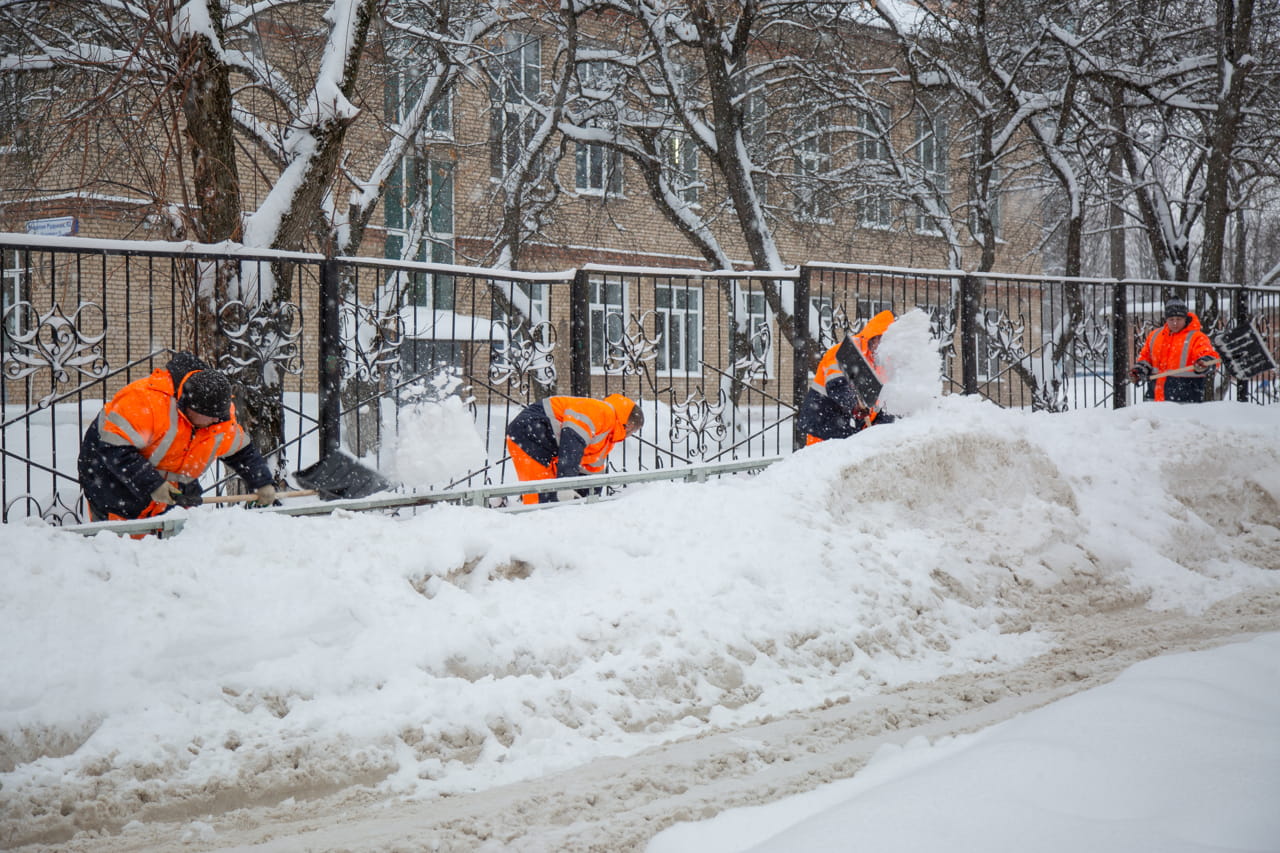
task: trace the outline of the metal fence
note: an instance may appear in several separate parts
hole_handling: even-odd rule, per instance
[[[257,442],[285,477],[332,452],[349,452],[412,493],[515,481],[504,450],[504,427],[522,407],[551,393],[593,396],[621,393],[641,401],[647,428],[610,456],[611,470],[646,470],[786,455],[803,444],[793,417],[821,353],[881,310],[925,310],[940,357],[940,391],[984,395],[1001,405],[1052,411],[1132,403],[1141,392],[1124,381],[1132,356],[1160,319],[1164,298],[1174,292],[1192,301],[1211,335],[1250,323],[1276,352],[1280,330],[1280,289],[1160,282],[1071,279],[821,264],[780,272],[637,268],[594,265],[553,274],[172,244],[0,235],[3,258],[3,348],[0,358],[3,521],[35,515],[62,524],[85,520],[75,465],[81,434],[112,394],[167,362],[171,350],[190,350],[227,371],[236,382],[238,406]],[[1217,377],[1213,396],[1270,405],[1278,400],[1274,374],[1264,373],[1243,382]],[[218,468],[206,477],[206,490],[235,488],[234,478]]]

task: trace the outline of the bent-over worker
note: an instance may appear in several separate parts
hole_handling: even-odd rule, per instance
[[[256,493],[259,504],[270,505],[276,496],[268,464],[236,420],[230,382],[223,373],[210,369],[191,353],[179,352],[163,367],[119,390],[87,429],[82,440],[77,469],[93,521],[147,518],[166,512],[175,505],[187,507],[202,504],[199,478],[216,458],[224,460]]]
[[[604,472],[608,453],[629,435],[637,434],[644,424],[644,413],[635,402],[621,394],[610,394],[603,401],[588,397],[552,396],[524,408],[508,425],[506,442],[518,479],[522,482],[570,477]],[[522,495],[523,503],[553,502],[557,499],[554,493]]]

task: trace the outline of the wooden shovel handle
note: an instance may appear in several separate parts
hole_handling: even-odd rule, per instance
[[[205,496],[201,499],[204,504],[241,502],[253,501],[257,499],[256,493],[251,492],[246,494]],[[318,494],[317,490],[296,490],[290,491],[277,492],[276,499],[293,497],[310,496]]]
[[[1144,381],[1149,381],[1169,376],[1174,376],[1195,373],[1194,365],[1189,365],[1184,367],[1168,370],[1153,374]],[[1211,359],[1211,365],[1216,367],[1221,364],[1221,359]]]

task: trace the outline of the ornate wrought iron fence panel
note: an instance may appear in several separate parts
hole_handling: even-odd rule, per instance
[[[77,473],[78,444],[87,426],[120,388],[164,365],[175,349],[191,350],[226,370],[240,383],[238,394],[261,393],[264,377],[277,377],[271,393],[285,405],[288,436],[283,424],[265,450],[285,461],[314,417],[303,397],[303,309],[300,303],[276,297],[265,309],[259,296],[269,281],[278,293],[288,281],[267,269],[288,257],[280,253],[265,258],[192,248],[154,249],[123,241],[70,240],[23,235],[2,235],[4,299],[0,335],[0,399],[3,403],[0,452],[3,468],[0,497],[3,520],[37,516],[59,524],[87,520]],[[238,299],[224,301],[222,312],[197,310],[218,285],[238,289]],[[205,486],[219,489],[224,473],[218,466]],[[291,259],[290,264],[314,262],[314,256]]]

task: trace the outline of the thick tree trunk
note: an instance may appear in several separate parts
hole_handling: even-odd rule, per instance
[[[1249,56],[1253,14],[1253,0],[1218,1],[1218,90],[1220,94],[1217,109],[1207,127],[1208,156],[1205,180],[1204,215],[1204,231],[1200,272],[1200,280],[1208,282],[1219,282],[1223,279],[1227,223],[1231,208],[1230,192],[1232,185],[1229,174],[1233,162],[1247,78],[1254,62]]]
[[[192,165],[193,208],[189,213],[195,240],[206,243],[239,240],[242,235],[242,198],[237,167],[229,69],[206,34],[194,33],[183,39],[178,47],[178,69],[176,79]],[[218,313],[227,300],[231,282],[236,274],[235,265],[217,264],[210,269],[198,271],[194,347],[204,359],[216,364],[227,348],[218,333]],[[215,38],[222,40],[223,9],[219,0],[207,0]]]

